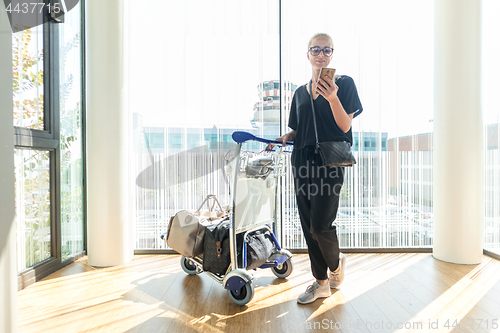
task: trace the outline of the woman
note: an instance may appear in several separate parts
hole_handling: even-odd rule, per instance
[[[316,280],[298,298],[298,303],[305,304],[313,302],[318,298],[331,296],[330,288],[338,288],[343,281],[346,258],[344,254],[340,253],[335,224],[332,224],[336,217],[339,204],[339,196],[343,181],[344,167],[323,167],[320,155],[314,152],[316,141],[310,95],[312,91],[314,102],[319,142],[330,141],[348,141],[352,143],[351,121],[363,111],[353,79],[348,76],[336,76],[335,81],[328,78],[318,80],[320,69],[329,66],[333,53],[333,42],[330,36],[323,33],[313,35],[309,42],[307,56],[312,68],[312,77],[309,83],[300,87],[295,91],[292,101],[288,126],[293,130],[278,138],[284,145],[288,141],[294,141],[294,147],[291,159],[299,215],[311,263],[312,274]]]

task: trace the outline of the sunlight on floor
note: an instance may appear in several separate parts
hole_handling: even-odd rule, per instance
[[[480,265],[454,265],[436,260],[428,253],[399,253],[395,254],[348,254],[345,281],[340,290],[332,290],[332,296],[306,305],[297,304],[296,299],[313,280],[307,255],[295,255],[296,264],[293,274],[287,279],[277,279],[270,270],[254,271],[255,298],[244,307],[232,303],[223,287],[205,274],[187,276],[179,266],[179,256],[137,256],[133,262],[124,266],[95,269],[88,267],[84,258],[18,293],[20,330],[24,332],[73,332],[80,331],[131,332],[183,331],[204,332],[244,332],[249,326],[258,331],[285,331],[293,328],[299,332],[309,332],[315,327],[343,327],[356,332],[370,332],[370,327],[381,323],[414,325],[419,324],[425,328],[439,320],[441,331],[450,331],[443,327],[446,319],[489,320],[490,327],[495,316],[491,313],[500,313],[500,301],[494,295],[500,291],[500,262],[487,256]],[[392,332],[411,332],[408,328],[396,329],[386,330]]]

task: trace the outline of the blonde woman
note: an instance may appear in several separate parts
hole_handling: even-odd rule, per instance
[[[347,141],[352,143],[351,123],[353,118],[362,112],[362,107],[353,79],[347,75],[337,76],[332,80],[327,76],[326,80],[318,79],[321,68],[330,66],[334,48],[332,39],[328,34],[320,33],[313,35],[308,44],[307,58],[311,65],[312,75],[310,82],[298,88],[295,92],[292,101],[288,126],[293,130],[276,139],[283,142],[294,141],[294,147],[291,159],[298,210],[311,264],[311,269],[315,280],[298,299],[298,303],[306,304],[331,295],[331,288],[337,288],[343,283],[346,260],[345,254],[340,253],[336,227],[333,223],[336,217],[339,204],[339,196],[344,178],[344,167],[323,167],[320,155],[315,152],[316,141],[311,102],[314,104],[319,142],[330,141]]]

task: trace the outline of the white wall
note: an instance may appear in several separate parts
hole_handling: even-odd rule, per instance
[[[0,213],[0,332],[17,332],[17,282],[16,262],[14,220],[15,216],[14,195],[14,159],[13,146],[14,142],[13,125],[12,80],[12,33],[7,15],[1,2],[0,7]]]

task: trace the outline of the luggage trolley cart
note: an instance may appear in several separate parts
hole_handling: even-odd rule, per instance
[[[281,142],[257,137],[248,132],[236,131],[232,136],[237,145],[234,152],[235,156],[228,164],[226,170],[229,176],[229,185],[232,208],[230,212],[229,238],[230,250],[230,264],[225,274],[221,276],[208,272],[204,272],[223,285],[232,301],[239,305],[244,305],[251,301],[254,295],[253,274],[247,270],[248,235],[254,232],[269,230],[273,245],[272,254],[260,268],[270,268],[277,277],[283,279],[289,276],[293,270],[292,255],[289,251],[282,249],[273,231],[276,225],[277,217],[276,200],[278,196],[277,180],[283,175],[284,161],[284,152],[279,145],[274,151],[257,153],[242,151],[242,143],[251,140],[269,144],[281,144]],[[181,265],[184,271],[189,274],[198,274],[203,272],[203,255],[190,258],[182,256]],[[238,248],[241,248],[241,259],[238,263]],[[239,247],[237,243],[237,234],[240,240],[244,243]],[[293,145],[292,141],[286,144]]]

